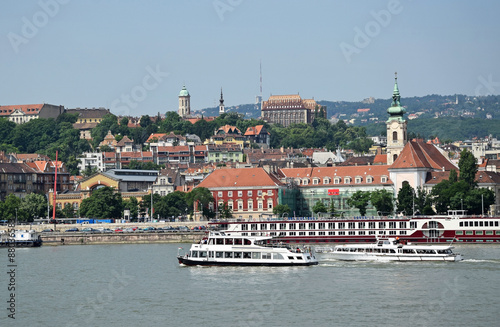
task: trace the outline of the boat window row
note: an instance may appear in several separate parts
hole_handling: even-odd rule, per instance
[[[251,240],[244,238],[210,238],[209,240],[209,244],[214,245],[214,244],[219,245],[250,245],[252,244]]]
[[[381,230],[377,231],[373,230],[367,231],[317,231],[319,232],[311,231],[307,232],[303,231],[295,232],[296,231],[284,232],[286,231],[278,232],[270,232],[268,236],[278,236],[282,237],[287,236],[335,236],[337,235],[342,236],[347,235],[354,236],[358,235],[362,236],[369,235],[407,235],[407,231],[401,230],[391,231]],[[262,233],[249,233],[243,232],[241,236],[260,236]]]
[[[228,259],[251,259],[258,260],[262,259],[273,260],[283,260],[285,259],[283,255],[279,253],[261,252],[254,252],[224,251],[200,251],[194,250],[190,252],[190,258],[205,258]],[[289,259],[302,259],[302,257],[296,257],[290,256]]]
[[[460,227],[499,227],[499,221],[461,221],[459,224]]]
[[[340,247],[335,250],[338,252],[346,252],[369,253],[395,254],[397,253],[402,254],[416,254],[420,255],[439,254],[452,254],[451,249],[442,249],[438,250],[430,249],[398,249],[398,253],[395,249],[373,248],[362,248]]]
[[[241,231],[255,231],[259,230],[263,231],[274,230],[319,230],[342,229],[377,229],[375,228],[383,229],[387,228],[392,229],[405,229],[409,227],[406,221],[400,221],[398,222],[346,222],[330,222],[326,223],[322,222],[321,223],[311,222],[307,223],[303,222],[297,223],[263,223],[241,224]],[[410,222],[410,228],[417,228],[417,222]]]
[[[464,231],[456,231],[456,235],[500,235],[500,230],[492,231],[494,230],[488,230],[484,231],[480,230],[468,230]]]

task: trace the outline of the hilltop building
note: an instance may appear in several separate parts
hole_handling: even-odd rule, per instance
[[[188,91],[184,85],[178,96],[179,100],[179,106],[178,113],[182,118],[186,118],[186,117],[191,115],[190,102],[190,95]]]
[[[264,121],[271,123],[278,123],[286,127],[295,123],[304,123],[309,124],[313,122],[316,114],[320,114],[326,119],[326,108],[319,106],[314,99],[303,99],[298,95],[273,95],[266,101],[262,102],[261,116]]]
[[[15,105],[0,106],[0,117],[3,117],[17,124],[22,124],[27,122],[33,119],[44,118],[57,118],[61,114],[65,112],[64,106],[58,106],[44,103],[42,104]]]

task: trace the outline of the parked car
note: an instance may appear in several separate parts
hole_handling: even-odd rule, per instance
[[[117,228],[113,231],[116,233],[120,233],[123,232],[123,229],[121,228]]]
[[[80,231],[87,233],[94,233],[96,230],[92,228],[88,227],[84,228]]]
[[[55,230],[51,229],[46,229],[42,230],[42,233],[52,232]]]
[[[190,229],[186,226],[180,226],[176,227],[179,231],[189,231]]]
[[[70,228],[65,230],[65,232],[78,232],[79,230],[79,229],[75,227],[76,228]]]
[[[156,229],[155,227],[149,226],[147,228],[146,226],[143,230],[143,231],[148,232],[155,231]]]

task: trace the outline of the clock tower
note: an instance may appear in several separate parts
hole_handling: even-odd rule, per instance
[[[387,165],[392,165],[403,149],[407,141],[407,121],[402,117],[406,111],[405,108],[400,105],[400,95],[397,80],[397,73],[395,73],[395,82],[391,107],[389,107],[387,111],[390,116],[386,123],[387,127]]]

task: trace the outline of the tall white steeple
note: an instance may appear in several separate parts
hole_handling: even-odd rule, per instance
[[[223,114],[224,112],[225,114],[225,109],[223,96],[222,87],[221,89],[221,94],[219,102],[220,102],[219,107],[219,115]]]

